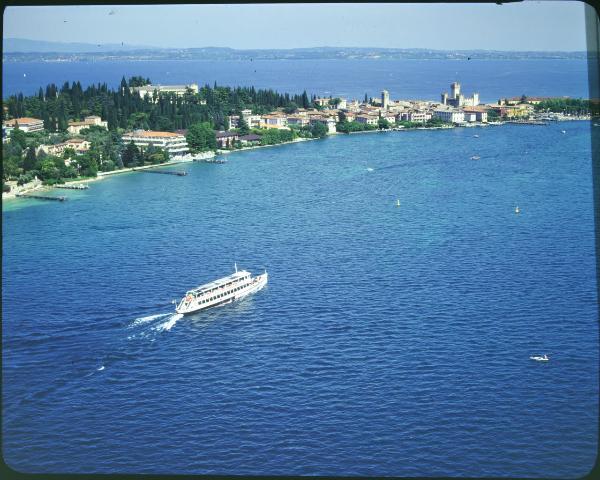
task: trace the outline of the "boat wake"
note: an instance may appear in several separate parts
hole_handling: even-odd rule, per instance
[[[154,330],[159,332],[168,331],[177,323],[177,321],[183,317],[183,314],[172,314],[166,321],[161,323],[153,328]]]
[[[162,314],[158,314],[142,317],[135,319],[131,325],[129,325],[130,328],[133,327],[147,323],[151,322],[159,318],[162,318],[171,315],[171,313],[160,313]]]

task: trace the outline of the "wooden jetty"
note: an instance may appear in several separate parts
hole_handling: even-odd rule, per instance
[[[20,197],[37,199],[42,200],[61,201],[61,202],[66,200],[66,197],[62,196],[46,196],[42,195],[26,194],[18,193],[20,194],[16,194],[16,197]]]
[[[139,169],[132,169],[135,171],[140,172],[151,173],[162,174],[180,176],[186,176],[188,172],[182,171],[173,171],[159,170]]]
[[[87,185],[55,185],[52,187],[56,188],[63,189],[82,190],[89,189],[89,186]]]

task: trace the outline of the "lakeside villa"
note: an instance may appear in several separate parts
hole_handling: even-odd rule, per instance
[[[183,134],[170,132],[137,130],[132,132],[123,134],[122,138],[124,142],[133,142],[138,148],[146,148],[152,145],[157,148],[161,148],[169,153],[170,156],[186,155],[189,151],[189,150],[186,138]]]

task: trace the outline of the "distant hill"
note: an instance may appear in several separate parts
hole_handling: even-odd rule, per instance
[[[162,48],[147,46],[120,44],[98,44],[51,42],[11,38],[3,40],[3,60],[8,61],[34,61],[38,60],[49,61],[58,60],[62,61],[142,60],[301,60],[370,59],[374,60],[397,59],[447,59],[451,60],[520,59],[580,59],[587,58],[587,51],[564,52],[518,51],[410,49],[371,47],[322,47],[287,49],[236,49],[223,47],[181,48]]]
[[[144,49],[160,50],[155,47],[141,46],[122,44],[99,44],[54,42],[15,38],[5,38],[3,41],[3,53],[87,53],[110,52],[120,52]]]

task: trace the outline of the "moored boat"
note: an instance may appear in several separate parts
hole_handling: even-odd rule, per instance
[[[205,284],[187,292],[176,307],[176,312],[182,314],[189,314],[212,307],[235,301],[240,299],[263,288],[267,283],[268,279],[268,275],[266,271],[262,274],[252,277],[251,273],[244,270],[238,271],[236,266],[233,274]]]

